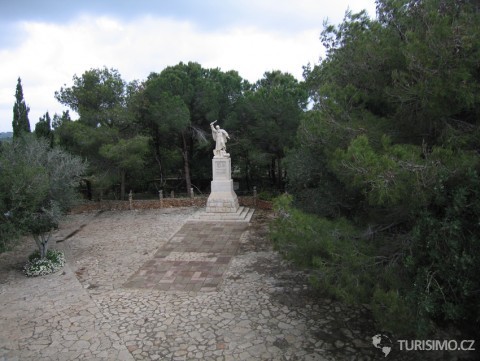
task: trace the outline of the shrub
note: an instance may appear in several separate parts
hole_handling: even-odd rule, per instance
[[[0,215],[0,253],[5,251],[9,249],[13,243],[13,242],[20,234],[18,228],[10,221],[6,215]]]
[[[410,306],[409,302],[405,298],[403,294],[396,289],[385,290],[377,286],[370,301],[371,309],[375,320],[379,328],[386,331],[393,332],[398,335],[413,335],[418,334],[420,323],[424,326],[425,319],[420,320],[415,317],[414,311]],[[427,329],[427,327],[423,326],[422,329]]]
[[[271,201],[275,198],[275,194],[271,191],[270,191],[265,190],[258,193],[258,199],[267,201]]]
[[[331,220],[305,213],[291,206],[293,198],[287,194],[275,199],[274,208],[278,217],[271,225],[271,237],[277,250],[287,258],[302,266],[314,271],[310,281],[314,287],[329,296],[350,304],[370,304],[377,325],[380,329],[399,335],[408,335],[415,331],[415,318],[409,302],[404,296],[408,283],[404,278],[405,273],[401,268],[401,260],[386,260],[380,254],[379,248],[386,240],[376,240],[372,242],[362,237],[360,231],[350,222],[343,218]]]
[[[292,196],[284,195],[275,199],[274,208],[278,215],[271,228],[271,236],[276,248],[289,259],[302,266],[318,270],[317,275],[311,278],[313,285],[326,291],[329,295],[350,303],[362,303],[367,302],[374,286],[373,277],[373,259],[367,245],[359,238],[359,233],[352,224],[343,218],[330,220],[306,213],[292,207]]]
[[[64,253],[60,251],[54,250],[48,250],[45,257],[41,258],[40,252],[37,250],[30,255],[26,264],[24,267],[24,273],[28,276],[33,277],[47,275],[55,272],[61,269],[65,265],[65,260]]]
[[[453,322],[462,328],[469,327],[477,330],[480,320],[479,299],[480,281],[478,277],[480,266],[480,178],[475,170],[469,170],[442,182],[435,187],[436,195],[435,200],[426,211],[422,213],[412,233],[413,239],[410,254],[406,260],[406,266],[414,282],[410,296],[417,308],[419,317],[432,319],[440,324]]]

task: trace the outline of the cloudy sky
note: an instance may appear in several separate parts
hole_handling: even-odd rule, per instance
[[[144,80],[152,72],[159,72],[167,66],[190,61],[198,62],[205,68],[219,68],[224,71],[235,70],[245,79],[254,82],[262,77],[265,71],[278,70],[291,73],[300,80],[303,66],[309,63],[316,64],[324,53],[319,37],[325,19],[334,24],[340,23],[347,9],[355,12],[365,9],[371,17],[375,17],[375,0],[0,0],[0,132],[11,131],[12,113],[17,78],[21,77],[25,100],[30,108],[29,119],[33,130],[38,118],[48,110],[51,116],[66,109],[54,99],[54,93],[64,85],[71,86],[73,74],[79,76],[88,69],[105,67],[117,69],[125,81]]]

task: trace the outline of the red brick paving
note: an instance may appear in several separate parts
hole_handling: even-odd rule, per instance
[[[223,280],[223,274],[227,269],[231,259],[237,251],[242,233],[247,229],[248,223],[237,223],[187,222],[167,243],[156,252],[153,258],[140,267],[127,281],[124,286],[128,288],[145,288],[168,291],[216,291]]]

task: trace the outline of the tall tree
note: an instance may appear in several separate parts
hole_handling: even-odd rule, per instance
[[[120,198],[125,200],[125,195],[126,177],[128,172],[134,172],[135,170],[142,169],[145,163],[145,156],[148,150],[148,137],[138,135],[135,137],[127,139],[121,139],[115,143],[109,143],[102,145],[99,151],[100,155],[109,160],[110,160],[114,168],[120,176]]]
[[[363,12],[356,14],[348,13],[340,26],[326,26],[322,34],[322,39],[327,49],[327,57],[313,69],[306,68],[307,84],[315,102],[314,109],[303,118],[298,133],[298,147],[289,156],[290,191],[296,195],[303,194],[303,208],[330,217],[343,216],[362,229],[367,237],[357,242],[369,247],[370,265],[378,264],[363,273],[371,278],[360,287],[362,295],[368,297],[377,321],[391,331],[415,330],[420,333],[431,331],[434,325],[454,324],[470,332],[479,329],[479,282],[476,273],[480,266],[478,228],[480,201],[478,190],[480,167],[480,122],[479,39],[480,15],[476,1],[436,0],[377,0],[378,20],[372,20]],[[334,277],[328,286],[344,299],[352,297],[360,279],[351,273],[342,278]],[[326,265],[330,262],[319,249],[317,265]],[[350,267],[362,262],[360,255],[345,261]],[[338,265],[330,265],[332,274],[339,275]]]
[[[45,257],[48,248],[51,232],[58,224],[59,219],[73,204],[77,196],[76,190],[86,165],[80,158],[72,155],[58,148],[51,149],[47,140],[31,136],[19,138],[8,144],[0,155],[0,168],[2,172],[0,179],[0,213],[5,219],[5,223],[9,223],[22,230],[32,234],[39,249],[41,257]],[[0,235],[2,234],[1,230],[4,226],[0,227]]]
[[[31,131],[28,116],[30,110],[25,101],[21,82],[21,78],[19,76],[17,83],[15,95],[16,101],[13,107],[13,122],[12,120],[13,136],[14,138],[18,138],[23,133],[28,133]]]
[[[54,114],[52,122],[52,128],[55,129],[59,128],[64,123],[72,121],[68,110],[64,110],[66,111],[63,111],[62,115]]]
[[[104,144],[115,143],[119,139],[118,129],[103,126],[94,128],[79,121],[67,121],[62,123],[55,130],[55,136],[60,147],[76,155],[80,156],[84,159],[88,159],[89,167],[85,179],[87,187],[87,195],[88,199],[92,199],[93,195],[93,188],[99,188],[101,199],[104,189],[108,190],[116,181],[111,175],[111,162],[100,155],[99,150]]]
[[[92,127],[97,127],[98,125],[113,126],[117,123],[122,120],[122,113],[125,103],[125,94],[126,86],[118,71],[114,69],[103,68],[101,69],[91,69],[85,72],[80,77],[73,75],[73,86],[69,87],[62,87],[59,91],[55,92],[55,98],[62,104],[66,105],[79,114],[79,121]]]
[[[160,73],[152,73],[145,82],[139,106],[139,117],[152,136],[157,162],[161,168],[161,148],[176,147],[180,152],[183,163],[183,174],[187,191],[189,192],[192,185],[192,163],[198,163],[191,160],[197,155],[200,160],[208,159],[206,149],[199,147],[199,140],[204,140],[209,128],[209,123],[221,116],[225,117],[232,109],[232,105],[239,96],[241,88],[241,79],[236,72],[230,72],[224,73],[217,69],[204,69],[197,63],[189,62],[188,64],[180,63],[174,66],[168,67]]]
[[[265,73],[263,78],[256,83],[250,98],[250,103],[255,121],[252,134],[254,143],[263,153],[269,157],[270,163],[269,172],[272,183],[280,189],[283,188],[284,175],[282,161],[285,156],[285,150],[293,146],[296,132],[300,121],[307,104],[307,93],[303,86],[290,74],[277,71],[273,71]]]
[[[115,149],[122,150],[133,145],[135,149],[143,149],[137,145],[141,143],[137,138],[139,130],[134,121],[133,114],[130,110],[132,99],[137,90],[137,83],[126,84],[122,79],[118,71],[114,69],[92,69],[85,72],[79,77],[75,75],[73,79],[73,87],[63,87],[55,93],[56,98],[63,104],[67,105],[79,114],[79,121],[70,121],[67,113],[55,123],[57,136],[61,145],[75,154],[81,155],[89,160],[91,176],[89,180],[96,181],[97,185],[108,188],[120,183],[121,198],[124,199],[127,171],[136,167],[121,165],[125,163],[132,164],[126,159],[124,163],[112,153]],[[128,159],[135,158],[135,154],[128,154]],[[137,156],[142,158],[143,153]],[[86,186],[90,189],[90,183]]]
[[[54,135],[51,128],[51,120],[50,116],[48,112],[46,112],[39,120],[35,126],[35,133],[37,137],[42,137],[46,139],[49,143],[51,147],[53,147]]]

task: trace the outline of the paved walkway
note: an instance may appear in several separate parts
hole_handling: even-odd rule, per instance
[[[231,260],[237,251],[242,233],[246,231],[248,224],[228,222],[223,223],[203,222],[188,222],[166,244],[157,251],[152,259],[148,261],[123,285],[128,288],[145,288],[166,291],[170,290],[179,291],[216,291],[221,282]]]
[[[370,344],[375,331],[364,312],[327,300],[310,297],[307,275],[293,269],[272,249],[266,238],[269,226],[259,218],[268,218],[268,214],[257,213],[255,224],[210,223],[188,222],[197,210],[191,208],[92,213],[69,216],[55,235],[56,247],[65,250],[67,263],[62,271],[45,277],[27,278],[20,272],[26,257],[35,248],[33,240],[25,240],[13,251],[0,255],[0,360],[224,360],[367,360],[382,359],[383,355]],[[390,355],[388,360],[397,360],[396,355]]]

